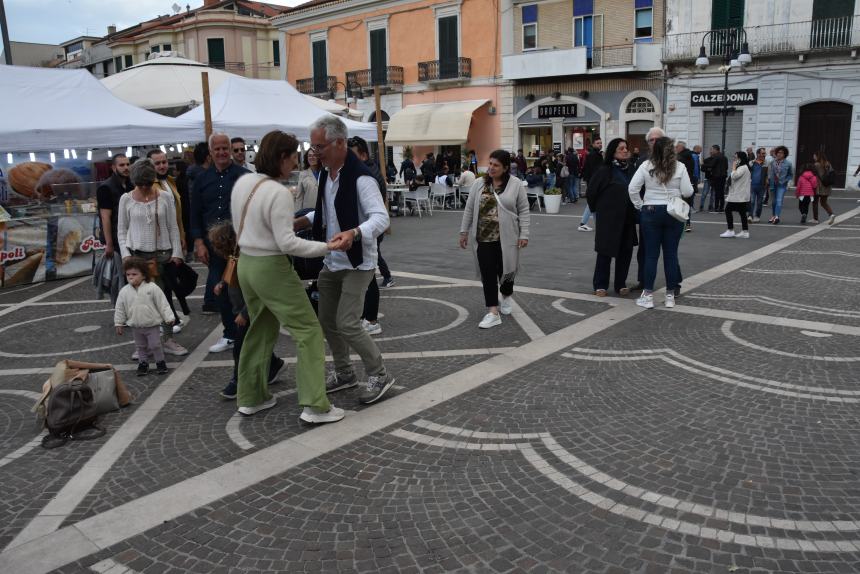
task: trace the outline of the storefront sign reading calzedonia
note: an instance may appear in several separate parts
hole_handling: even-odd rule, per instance
[[[538,118],[543,119],[547,118],[568,117],[576,117],[577,113],[577,104],[553,104],[549,105],[542,105],[538,106]]]
[[[695,91],[691,92],[691,105],[694,107],[710,107],[723,105],[723,90],[713,90],[711,91]],[[738,89],[738,90],[728,90],[728,105],[738,106],[743,105],[757,105],[758,89]]]

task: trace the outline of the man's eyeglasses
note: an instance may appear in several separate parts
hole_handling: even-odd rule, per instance
[[[233,148],[233,152],[236,153],[244,152],[246,150],[243,148]]]
[[[323,144],[317,144],[311,145],[309,149],[313,150],[314,152],[318,153],[323,150],[336,140],[330,140]]]

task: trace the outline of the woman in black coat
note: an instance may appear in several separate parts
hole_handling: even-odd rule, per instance
[[[594,295],[606,297],[609,284],[611,260],[616,259],[614,287],[616,294],[624,296],[629,293],[626,283],[634,246],[638,244],[636,230],[636,211],[629,198],[628,186],[634,172],[634,167],[629,161],[630,156],[625,139],[617,138],[611,141],[604,156],[604,162],[592,177],[587,190],[587,202],[592,212],[598,214],[595,238],[595,250],[597,254],[593,279]]]

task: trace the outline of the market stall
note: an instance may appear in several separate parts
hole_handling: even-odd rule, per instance
[[[76,276],[90,272],[95,252],[103,248],[98,240],[98,218],[95,196],[95,162],[109,160],[114,151],[133,152],[129,147],[169,142],[194,142],[203,138],[202,123],[171,118],[149,112],[117,99],[87,71],[0,66],[0,116],[0,249],[0,288],[45,280]]]

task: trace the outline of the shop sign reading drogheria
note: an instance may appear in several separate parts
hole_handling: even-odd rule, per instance
[[[696,107],[710,107],[723,105],[723,90],[711,90],[709,91],[691,91],[691,106]],[[738,90],[728,90],[728,105],[738,106],[743,105],[757,105],[758,89],[738,89]]]
[[[538,106],[538,118],[541,119],[563,117],[577,117],[577,104],[552,104],[550,105],[542,105]]]

